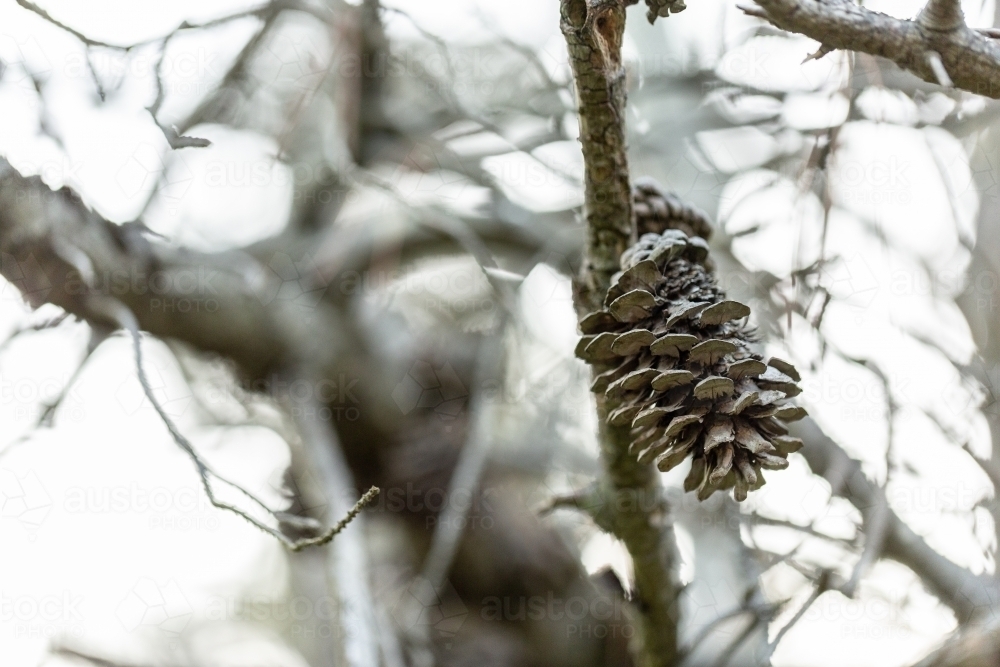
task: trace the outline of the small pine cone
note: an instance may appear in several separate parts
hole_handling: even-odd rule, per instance
[[[660,234],[669,229],[677,229],[683,232],[689,237],[700,237],[708,240],[711,236],[713,227],[707,214],[683,201],[672,193],[665,192],[653,178],[641,177],[634,182],[633,197],[638,232],[640,236],[649,233]]]
[[[651,25],[654,23],[657,17],[666,17],[671,13],[678,13],[686,9],[686,5],[683,0],[645,0],[648,9],[647,14],[647,18]]]
[[[668,230],[661,234],[645,234],[621,256],[622,272],[616,274],[602,310],[586,316],[581,323],[583,335],[576,349],[577,356],[598,368],[591,390],[605,394],[611,401],[610,425],[632,425],[632,451],[642,462],[654,462],[661,471],[668,471],[690,456],[693,464],[684,486],[703,500],[718,490],[734,489],[735,500],[741,501],[765,483],[761,470],[787,468],[787,455],[803,446],[801,440],[789,436],[783,422],[798,420],[806,414],[803,408],[789,404],[788,399],[800,393],[799,375],[790,363],[773,358],[766,363],[750,349],[753,339],[744,322],[751,310],[744,304],[726,298],[706,264],[709,248],[703,237],[690,237],[678,230]]]

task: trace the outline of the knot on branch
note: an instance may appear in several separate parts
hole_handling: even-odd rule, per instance
[[[592,42],[600,54],[602,62],[602,68],[608,75],[616,72],[622,67],[621,50],[624,35],[625,19],[624,4],[618,0],[591,0],[588,4],[588,12],[584,28],[590,34]]]
[[[625,6],[633,3],[628,0],[563,0],[561,7],[561,27],[568,40],[572,56],[573,47],[582,47],[590,52],[592,66],[599,67],[608,79],[621,68],[621,48],[624,35],[625,19]],[[595,62],[595,56],[600,57],[600,62]]]
[[[620,69],[622,65],[622,38],[625,34],[625,17],[618,7],[610,6],[593,13],[594,39],[600,49],[605,71],[614,72]]]
[[[964,16],[961,6],[961,0],[929,0],[917,17],[916,21],[923,29],[939,32],[949,32],[965,26]]]

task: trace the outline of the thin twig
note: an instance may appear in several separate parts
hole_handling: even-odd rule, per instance
[[[735,653],[762,623],[762,619],[755,616],[747,626],[719,655],[714,665],[716,667],[725,667],[730,661]]]
[[[341,606],[339,620],[344,634],[343,657],[349,667],[370,667],[378,664],[380,637],[378,617],[370,585],[367,564],[369,560],[363,540],[363,525],[334,541],[328,554],[327,574],[338,595]],[[316,471],[329,505],[328,513],[335,515],[345,509],[355,493],[353,477],[334,430],[329,422],[317,417],[323,410],[314,392],[310,398],[311,409],[294,411],[302,441],[312,469]],[[371,490],[354,504],[354,509],[375,497]],[[296,377],[308,378],[312,376],[308,371],[300,370]],[[340,664],[342,660],[331,657],[330,664]],[[357,515],[353,508],[349,514]]]
[[[840,538],[821,532],[810,526],[801,525],[790,521],[775,519],[754,513],[752,514],[741,514],[740,518],[752,528],[756,525],[762,525],[786,528],[801,532],[807,535],[842,544],[849,546],[853,546],[853,541],[844,538]]]
[[[768,663],[775,650],[785,636],[801,619],[816,600],[825,592],[829,589],[829,572],[824,570],[820,575],[819,580],[813,590],[809,597],[787,624],[781,628],[775,636],[774,640],[768,644],[765,663]]]
[[[954,85],[950,77],[947,72],[939,54],[935,51],[928,50],[926,54],[926,59],[938,82],[943,87],[951,89]]]
[[[9,345],[13,343],[16,339],[25,334],[39,332],[57,327],[65,321],[69,317],[69,313],[65,312],[37,323],[20,326],[13,330],[0,344],[0,355],[4,352]]]
[[[102,313],[131,334],[138,378],[146,396],[160,417],[174,441],[189,457],[196,467],[203,489],[212,505],[218,508],[232,512],[279,541],[292,551],[299,551],[308,547],[326,545],[351,522],[361,511],[377,497],[379,489],[373,486],[359,499],[343,519],[319,536],[292,540],[279,530],[268,525],[237,506],[217,498],[211,483],[213,477],[236,490],[252,501],[274,518],[278,514],[253,494],[238,484],[223,477],[205,463],[189,441],[180,431],[155,397],[143,366],[141,343],[141,336],[136,319],[132,312],[120,302],[109,297],[95,297],[91,299],[94,311]]]
[[[447,498],[471,497],[477,492],[493,439],[491,417],[486,394],[482,389],[487,383],[500,377],[502,370],[502,329],[482,343],[477,366],[477,389],[474,393],[470,410],[471,429],[449,483]],[[422,575],[436,591],[444,581],[458,547],[471,503],[459,503],[451,502],[445,504],[436,526],[422,570]]]
[[[768,620],[788,602],[787,600],[759,605],[741,605],[719,616],[705,626],[687,645],[683,650],[682,654],[686,657],[690,656],[708,637],[713,631],[727,621],[743,614],[752,614],[756,620]]]

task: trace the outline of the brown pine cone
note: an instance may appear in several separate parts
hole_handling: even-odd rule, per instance
[[[707,214],[683,201],[673,193],[665,192],[653,178],[640,176],[635,182],[633,189],[633,199],[639,237],[648,233],[660,234],[667,229],[679,229],[690,237],[700,237],[708,240],[711,236],[713,227]]]
[[[651,25],[654,23],[657,17],[665,17],[672,13],[677,13],[686,9],[686,5],[683,0],[645,0],[648,9],[647,14],[647,18]]]
[[[753,339],[744,322],[751,310],[746,305],[727,299],[706,264],[709,249],[705,239],[672,229],[659,234],[645,234],[621,256],[623,271],[616,275],[602,310],[586,316],[580,324],[584,335],[576,347],[576,355],[598,368],[592,391],[604,393],[611,400],[610,425],[632,425],[632,450],[642,462],[654,462],[661,471],[668,471],[690,456],[693,464],[684,485],[686,491],[697,490],[702,501],[718,490],[734,489],[735,500],[741,501],[765,483],[761,470],[787,468],[787,454],[802,447],[800,439],[789,437],[783,423],[803,418],[806,410],[788,403],[787,399],[800,393],[798,373],[791,364],[774,357],[766,363],[750,349]]]

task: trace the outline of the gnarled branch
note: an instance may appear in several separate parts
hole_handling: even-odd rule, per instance
[[[822,43],[822,51],[845,49],[883,57],[926,81],[943,85],[953,84],[957,88],[993,98],[1000,98],[1000,46],[995,41],[966,26],[958,0],[931,0],[914,20],[899,19],[867,9],[847,0],[755,0],[757,7],[743,9],[749,14],[763,18],[780,29],[805,35]]]

